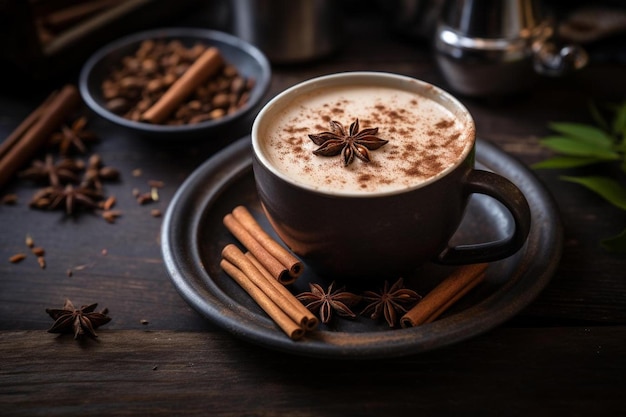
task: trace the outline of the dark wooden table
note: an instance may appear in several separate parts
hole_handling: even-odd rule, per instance
[[[159,239],[162,218],[151,216],[150,209],[165,211],[174,192],[196,168],[223,147],[248,133],[251,119],[222,134],[199,142],[169,143],[140,140],[93,116],[88,126],[102,138],[92,149],[123,174],[120,182],[106,185],[110,194],[116,195],[122,215],[114,225],[93,214],[66,217],[61,212],[32,210],[27,206],[35,187],[26,181],[13,179],[0,194],[17,193],[18,204],[0,206],[0,415],[239,415],[254,416],[295,415],[540,415],[613,416],[626,414],[626,255],[606,252],[598,243],[601,238],[615,234],[626,226],[625,215],[581,187],[558,180],[559,172],[539,171],[535,173],[556,199],[564,227],[563,255],[548,286],[527,308],[501,326],[465,341],[413,356],[362,361],[338,361],[290,355],[262,348],[234,336],[198,315],[177,293],[164,267]],[[550,121],[590,122],[587,102],[622,101],[626,96],[624,63],[595,59],[588,68],[566,78],[542,80],[533,88],[516,97],[495,101],[460,97],[476,119],[478,135],[529,165],[550,155],[539,143]],[[274,66],[272,86],[267,98],[300,81],[319,75],[348,70],[383,70],[412,76],[446,87],[426,44],[397,36],[376,12],[350,15],[341,51],[327,59],[296,66]],[[78,340],[45,332],[53,322],[44,309],[61,307],[66,297],[78,304],[95,303],[108,308],[112,321],[98,330],[98,339]],[[21,94],[10,91],[0,96],[0,137],[4,137],[51,91],[32,88]],[[41,269],[32,255],[17,265],[7,261],[12,254],[24,251],[26,234],[46,250],[46,269]],[[164,181],[159,202],[138,206],[132,194],[133,189],[147,190],[149,179]],[[132,176],[140,168],[142,176]]]

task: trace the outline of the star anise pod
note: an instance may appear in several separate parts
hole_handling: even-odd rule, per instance
[[[360,297],[354,294],[344,291],[344,287],[334,291],[335,282],[332,282],[326,292],[319,284],[313,283],[309,283],[310,288],[310,292],[304,292],[296,296],[310,311],[318,314],[322,323],[328,323],[332,317],[333,309],[339,315],[345,317],[355,318],[356,314],[352,312],[350,308],[359,302]]]
[[[79,180],[77,173],[85,167],[80,162],[69,159],[65,159],[55,164],[53,156],[49,154],[42,160],[34,160],[30,167],[20,173],[20,177],[38,182],[47,181],[50,185],[55,186],[70,182],[76,184]]]
[[[79,206],[94,209],[98,209],[99,207],[96,201],[103,198],[102,194],[96,190],[85,187],[76,187],[69,184],[64,187],[60,186],[55,187],[53,186],[47,187],[37,192],[33,197],[30,203],[31,207],[43,209],[48,209],[52,210],[62,206],[64,204],[67,215],[73,214]]]
[[[87,149],[86,143],[90,142],[94,142],[98,140],[97,136],[92,132],[84,129],[87,123],[87,119],[84,117],[79,117],[70,126],[63,124],[60,131],[53,134],[50,138],[49,143],[53,146],[57,146],[62,155],[68,155],[72,149],[74,149],[81,153],[86,153]]]
[[[359,131],[359,120],[357,119],[350,125],[348,133],[340,122],[334,121],[330,121],[330,131],[324,132],[317,134],[308,134],[309,138],[319,147],[312,153],[322,156],[335,156],[340,154],[345,167],[349,165],[353,162],[355,156],[364,162],[370,162],[369,150],[375,150],[388,143],[388,140],[382,139],[376,136],[378,132],[378,128],[370,128]]]
[[[369,315],[373,319],[377,319],[383,315],[390,327],[394,327],[397,323],[398,313],[405,313],[422,298],[417,292],[410,289],[404,288],[403,279],[399,278],[390,288],[388,281],[384,281],[384,287],[380,292],[366,291],[363,294],[363,298],[368,304],[361,313],[363,315]]]
[[[111,318],[107,316],[107,309],[100,312],[94,311],[97,306],[97,303],[81,306],[79,309],[75,308],[70,300],[66,299],[62,309],[46,309],[46,311],[55,321],[51,328],[47,331],[53,333],[73,333],[75,339],[84,334],[93,337],[98,337],[94,329],[109,322]]]

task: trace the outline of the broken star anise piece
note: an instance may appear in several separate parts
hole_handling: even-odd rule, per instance
[[[50,145],[58,147],[60,153],[63,155],[69,154],[72,149],[74,149],[83,154],[88,150],[86,144],[90,142],[96,142],[99,138],[94,133],[85,129],[88,120],[84,117],[79,117],[70,126],[63,124],[60,131],[53,134],[49,140]]]
[[[51,333],[73,333],[75,339],[84,334],[93,337],[98,337],[94,329],[109,322],[111,318],[107,316],[107,309],[100,312],[94,311],[97,306],[97,303],[81,306],[79,309],[75,308],[70,300],[67,298],[62,309],[46,309],[46,311],[55,321],[51,328],[47,331]]]
[[[91,188],[99,191],[103,190],[102,181],[114,181],[118,179],[120,175],[118,170],[108,166],[104,166],[102,159],[99,154],[93,154],[89,159],[81,186]]]
[[[368,304],[360,314],[367,315],[376,320],[383,315],[390,327],[394,327],[397,323],[398,313],[405,313],[419,301],[421,297],[418,293],[408,288],[404,288],[403,279],[399,278],[390,288],[388,281],[384,281],[384,287],[380,292],[366,291],[363,294],[363,298]]]
[[[364,162],[370,162],[369,150],[375,150],[388,143],[388,140],[382,139],[376,136],[378,132],[378,128],[369,128],[359,131],[359,120],[357,119],[350,125],[348,133],[340,122],[334,121],[330,121],[330,131],[324,132],[317,134],[308,134],[309,138],[319,147],[312,153],[322,156],[335,156],[340,154],[345,167],[349,165],[353,162],[355,156]]]
[[[356,314],[352,312],[350,308],[359,302],[360,297],[354,294],[347,292],[342,288],[334,291],[335,282],[332,282],[326,292],[319,284],[313,283],[309,283],[310,288],[310,292],[304,292],[296,296],[311,312],[318,314],[322,323],[327,323],[331,320],[333,309],[339,315],[345,317],[355,318]]]

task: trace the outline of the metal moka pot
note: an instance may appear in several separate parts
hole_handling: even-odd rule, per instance
[[[558,76],[587,65],[588,56],[583,49],[575,45],[557,46],[554,40],[554,25],[543,15],[538,1],[532,0],[446,0],[436,28],[434,43],[437,64],[452,89],[461,94],[471,96],[493,96],[504,95],[520,91],[532,85],[538,75]]]

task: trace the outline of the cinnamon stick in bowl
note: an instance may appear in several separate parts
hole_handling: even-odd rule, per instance
[[[160,99],[144,112],[141,117],[144,121],[157,124],[162,122],[173,112],[175,108],[187,98],[198,86],[209,78],[214,74],[224,65],[224,61],[217,47],[209,47],[163,95]]]

